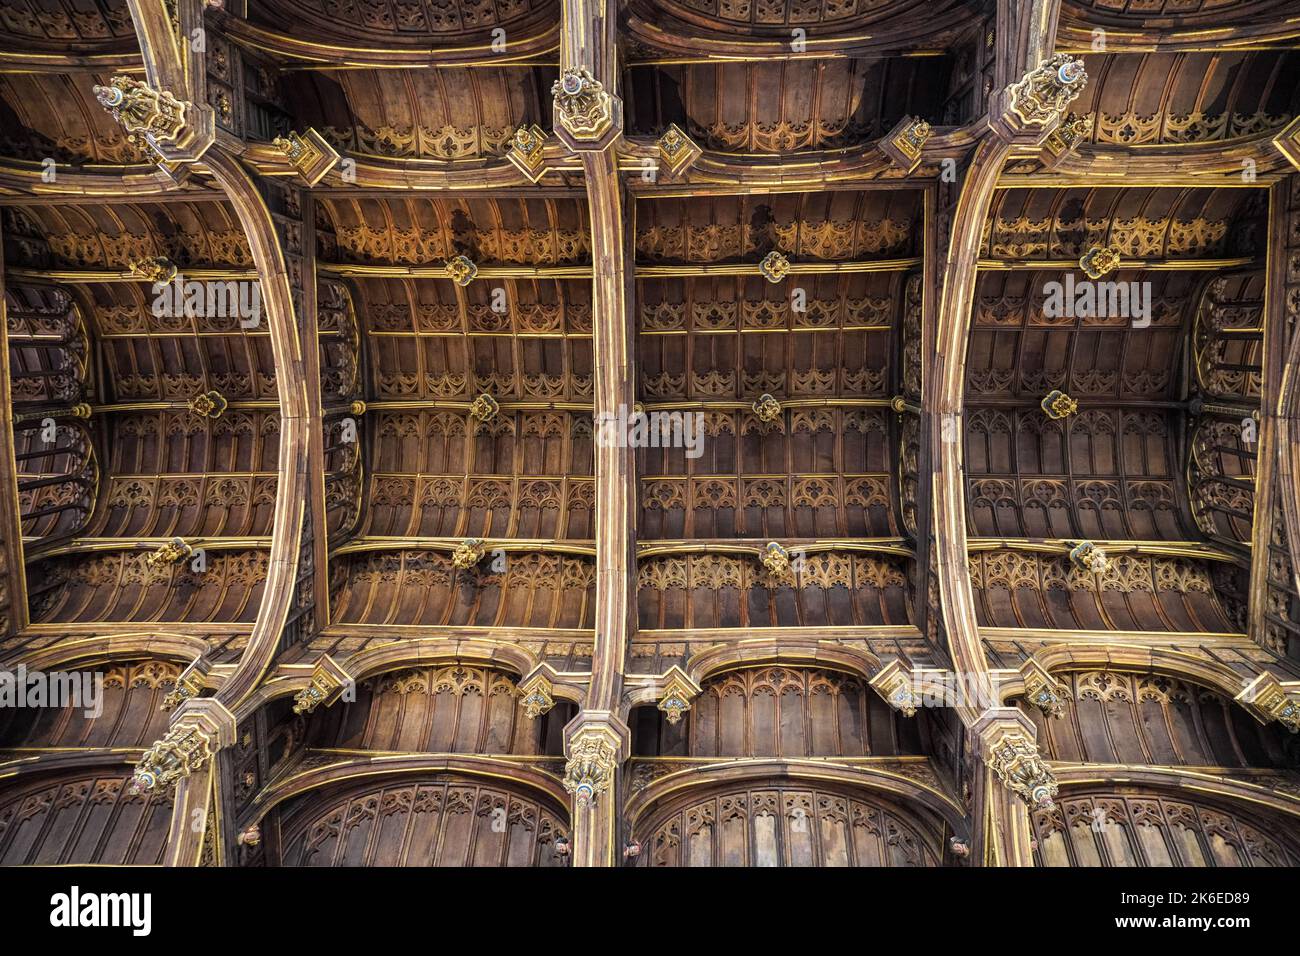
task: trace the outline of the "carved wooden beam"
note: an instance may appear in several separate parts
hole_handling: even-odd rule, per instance
[[[49,170],[36,163],[12,159],[0,160],[0,205],[74,203],[95,202],[151,202],[190,201],[225,198],[220,191],[187,186],[179,189],[173,177],[153,166],[98,167],[95,172],[59,163]]]
[[[10,355],[8,339],[8,307],[6,293],[8,274],[0,256],[0,638],[8,638],[28,626],[28,608],[22,535],[22,522],[19,504],[17,469],[13,436],[14,417],[10,376]],[[0,248],[4,238],[0,231]]]
[[[1218,53],[1254,50],[1294,50],[1300,40],[1300,22],[1293,18],[1279,19],[1267,22],[1185,29],[1135,30],[1114,29],[1073,20],[1060,26],[1058,36],[1058,50],[1081,55],[1095,52],[1098,40],[1104,40],[1104,53],[1176,53],[1205,52]],[[1095,32],[1100,29],[1103,35],[1099,38]]]
[[[127,0],[139,44],[146,77],[143,83],[125,75],[116,76],[107,86],[94,88],[101,104],[112,112],[130,134],[141,138],[168,164],[186,164],[199,159],[215,139],[215,112],[206,100],[204,0]]]
[[[561,77],[554,86],[556,135],[581,158],[586,182],[591,228],[593,275],[594,410],[597,416],[634,406],[633,327],[629,317],[631,236],[615,149],[623,128],[622,103],[615,93],[618,81],[615,26],[617,8],[610,0],[564,0],[562,7]],[[589,692],[580,713],[566,729],[566,788],[573,796],[574,865],[615,866],[621,818],[617,768],[630,752],[630,734],[623,720],[622,681],[630,640],[636,625],[635,519],[637,503],[634,449],[598,441],[595,451],[597,575],[595,601],[595,643]]]
[[[1129,187],[1148,186],[1224,187],[1265,185],[1277,181],[1289,172],[1288,163],[1273,145],[1273,133],[1225,143],[1214,142],[1156,146],[1140,148],[1092,144],[1080,145],[1065,155],[1051,170],[1037,169],[1031,172],[1006,172],[1000,184],[1004,188],[1067,187],[1076,185]]]
[[[552,26],[516,40],[508,34],[501,44],[487,43],[431,49],[424,43],[371,48],[356,46],[346,47],[303,39],[259,26],[224,11],[215,11],[209,16],[228,38],[246,49],[267,53],[285,61],[285,69],[372,69],[423,68],[434,69],[518,66],[524,68],[554,64],[559,45],[559,26]]]
[[[271,336],[281,417],[276,504],[272,523],[271,544],[263,601],[239,665],[218,696],[239,720],[248,715],[244,705],[271,664],[293,599],[310,483],[307,455],[311,419],[304,357],[285,258],[271,214],[257,188],[235,158],[218,145],[203,162],[224,189],[247,236],[260,281],[263,310]]]
[[[954,669],[963,677],[959,686],[975,691],[957,703],[957,713],[973,737],[978,760],[972,763],[975,797],[973,837],[977,858],[987,865],[1031,865],[1028,815],[1012,795],[1040,794],[1038,784],[1027,784],[1012,772],[1024,766],[1037,773],[1033,725],[1011,710],[985,707],[995,694],[978,626],[968,566],[963,452],[966,355],[983,229],[999,179],[1014,146],[1036,146],[1060,123],[1064,107],[1082,86],[1074,65],[1050,61],[1060,0],[1032,0],[1031,4],[1000,0],[997,7],[995,91],[988,123],[992,134],[978,145],[961,183],[951,216],[938,311],[938,330],[922,404],[930,419],[926,436],[932,449],[932,472],[921,479],[932,481],[934,552],[938,575],[941,613]],[[1006,786],[995,785],[994,775]]]
[[[139,51],[130,50],[113,53],[82,54],[72,53],[43,53],[19,51],[0,51],[0,73],[49,73],[56,74],[130,72],[141,72],[143,68]]]
[[[1300,394],[1295,377],[1300,366],[1300,326],[1295,320],[1300,307],[1295,294],[1294,257],[1300,246],[1296,231],[1300,218],[1300,173],[1274,184],[1269,191],[1268,247],[1270,252],[1265,299],[1263,380],[1256,468],[1251,572],[1249,590],[1248,631],[1253,640],[1267,647],[1266,633],[1269,604],[1269,584],[1275,535],[1281,535],[1281,546],[1290,554],[1293,580],[1300,590],[1300,501]]]

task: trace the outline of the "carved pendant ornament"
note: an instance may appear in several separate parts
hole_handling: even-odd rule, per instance
[[[989,750],[989,765],[1003,783],[1032,807],[1042,809],[1051,807],[1058,792],[1058,785],[1052,772],[1040,756],[1036,743],[1023,733],[1016,731],[1007,731],[995,740]]]
[[[100,104],[121,124],[128,134],[128,140],[138,142],[141,137],[151,145],[178,141],[185,126],[187,106],[166,90],[158,91],[139,81],[127,76],[120,75],[112,78],[108,86],[94,86],[93,91]]]
[[[1044,127],[1063,116],[1066,107],[1078,97],[1087,84],[1088,77],[1082,60],[1063,53],[1059,53],[1044,62],[1018,82],[1008,88],[1010,109],[1025,125]]]
[[[612,97],[596,79],[584,68],[567,70],[552,86],[555,112],[565,130],[577,140],[599,140],[613,125],[613,106]]]
[[[581,730],[570,743],[569,754],[565,769],[564,784],[566,791],[573,794],[578,805],[591,805],[610,788],[618,761],[618,742],[614,735],[603,728],[596,727]]]

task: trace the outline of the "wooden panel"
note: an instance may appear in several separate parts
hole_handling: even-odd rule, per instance
[[[708,798],[693,796],[671,811],[654,813],[640,838],[646,846],[637,865],[660,867],[755,867],[938,866],[936,835],[930,827],[889,802],[861,790],[810,789],[778,780],[721,788]]]
[[[1055,809],[1033,813],[1033,822],[1039,845],[1034,855],[1039,865],[1128,867],[1171,866],[1207,867],[1212,866],[1253,867],[1295,866],[1300,859],[1296,838],[1300,831],[1293,817],[1184,797],[1125,788],[1113,791],[1089,789],[1085,794],[1062,795]]]
[[[1242,609],[1232,596],[1239,589],[1234,566],[1188,559],[1119,555],[1105,574],[1079,571],[1065,555],[1048,555],[1006,550],[975,552],[969,561],[978,619],[982,626],[1077,629],[1236,632],[1243,628]]]
[[[1276,724],[1262,725],[1230,700],[1213,690],[1162,676],[1110,671],[1088,671],[1060,674],[1073,696],[1062,719],[1048,719],[1035,707],[1026,708],[1039,728],[1037,740],[1046,758],[1074,762],[1125,763],[1164,766],[1288,767],[1295,744]]]
[[[129,776],[113,770],[40,779],[21,778],[18,784],[11,782],[0,795],[0,865],[46,864],[158,865],[162,860],[172,812],[170,797],[131,794]]]
[[[920,720],[902,719],[857,677],[837,672],[781,667],[765,667],[731,672],[706,681],[702,693],[679,723],[672,726],[658,710],[644,710],[654,718],[635,723],[634,752],[640,756],[737,757],[891,756],[922,753]]]
[[[173,690],[181,665],[159,661],[143,662],[85,666],[76,671],[64,667],[66,672],[103,675],[103,693],[98,714],[87,714],[89,701],[81,701],[79,706],[6,708],[0,711],[0,747],[95,747],[146,748],[166,733],[170,711],[162,707],[163,698]]]
[[[357,700],[326,709],[313,719],[309,734],[314,747],[410,752],[442,752],[562,756],[560,730],[571,714],[572,706],[563,701],[542,717],[528,721],[519,705],[515,677],[485,668],[454,665],[446,667],[404,670],[365,681],[358,687]]]
[[[911,623],[904,563],[896,559],[837,553],[808,555],[796,589],[787,583],[773,584],[755,558],[738,558],[713,554],[645,559],[639,565],[639,606],[641,628],[683,628],[899,624]]]
[[[338,791],[308,794],[284,812],[284,866],[558,866],[565,861],[554,853],[555,837],[568,834],[563,812],[538,797],[500,780],[489,784],[447,775],[436,775],[414,783],[404,781],[338,795]]]

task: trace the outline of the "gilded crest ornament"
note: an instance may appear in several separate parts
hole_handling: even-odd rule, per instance
[[[1079,259],[1079,265],[1089,278],[1094,280],[1102,277],[1119,268],[1122,260],[1119,250],[1112,247],[1092,247]]]
[[[685,712],[691,708],[691,702],[699,693],[699,687],[686,678],[678,668],[674,667],[660,695],[657,708],[664,713],[667,721],[671,726],[677,724]]]
[[[1008,109],[1027,125],[1044,127],[1059,117],[1073,100],[1078,97],[1087,84],[1088,77],[1082,60],[1064,53],[1058,53],[1041,64],[1021,80],[1008,88],[1009,101]]]
[[[1078,406],[1076,401],[1061,390],[1052,390],[1040,401],[1040,407],[1051,420],[1061,420],[1077,412]]]
[[[193,555],[193,548],[180,537],[175,537],[158,549],[150,553],[146,560],[147,564],[152,568],[159,569],[182,562]]]
[[[338,153],[315,129],[308,129],[303,135],[291,130],[285,137],[276,137],[271,144],[281,152],[308,185],[316,185],[341,159]]]
[[[1054,161],[1058,161],[1077,147],[1091,135],[1095,122],[1091,115],[1081,115],[1070,113],[1049,135],[1044,145],[1048,156]]]
[[[355,689],[355,685],[347,673],[328,655],[324,655],[315,665],[308,686],[299,691],[294,698],[293,714],[310,714],[323,703],[331,703],[336,696],[349,687]],[[349,699],[356,698],[354,694]]]
[[[763,566],[771,578],[779,580],[792,578],[793,574],[789,551],[777,542],[770,542],[765,546],[760,559]]]
[[[782,406],[771,394],[765,393],[751,405],[751,409],[759,420],[765,423],[771,423],[777,420],[782,415]]]
[[[1257,715],[1263,721],[1276,720],[1292,733],[1300,733],[1300,704],[1295,701],[1274,674],[1265,672],[1252,680],[1235,699]]]
[[[915,170],[920,163],[924,147],[932,135],[932,128],[926,120],[913,116],[908,116],[900,120],[891,131],[879,141],[878,148],[898,167],[908,172]]]
[[[211,419],[219,419],[228,407],[228,402],[222,394],[214,389],[196,396],[189,401],[188,408],[191,413]]]
[[[1090,541],[1083,541],[1070,548],[1069,557],[1073,565],[1082,571],[1100,574],[1106,573],[1110,569],[1111,564],[1105,551],[1099,546]]]
[[[1063,687],[1048,674],[1035,672],[1027,676],[1025,687],[1025,699],[1049,717],[1058,719],[1064,716],[1066,693]]]
[[[127,268],[132,275],[142,280],[157,284],[164,284],[172,282],[178,274],[178,267],[169,260],[162,257],[154,257],[142,259],[132,259],[128,261]]]
[[[452,562],[454,567],[460,570],[471,570],[481,562],[485,554],[486,548],[485,542],[481,539],[465,539],[452,551]]]
[[[759,271],[766,280],[774,284],[782,281],[789,273],[791,265],[788,259],[781,253],[775,250],[768,253],[759,265]]]
[[[613,98],[586,68],[581,68],[566,70],[552,86],[555,113],[564,129],[577,140],[595,140],[601,138],[613,124]]]
[[[468,286],[478,274],[477,266],[466,255],[457,255],[445,264],[446,276],[462,287]]]
[[[499,412],[500,406],[496,399],[489,393],[482,393],[471,403],[469,414],[479,422],[485,424],[491,422]]]

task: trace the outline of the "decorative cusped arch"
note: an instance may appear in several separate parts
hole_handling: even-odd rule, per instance
[[[1300,866],[1300,818],[1257,802],[1214,795],[1212,785],[1185,786],[1181,787],[1090,785],[1064,786],[1054,808],[1033,814],[1033,826],[1037,840],[1035,862],[1041,866],[1145,867],[1149,866],[1230,867]]]
[[[282,864],[297,866],[563,866],[565,857],[555,852],[557,838],[568,834],[567,814],[556,799],[511,778],[425,770],[411,776],[325,788],[285,807],[280,828],[283,835]]]
[[[925,867],[941,865],[944,826],[935,795],[900,777],[895,781],[842,768],[786,765],[775,761],[742,767],[731,765],[674,774],[650,785],[630,809],[634,836],[643,846],[638,866],[888,866]],[[930,806],[900,798],[907,791],[916,796],[924,792]],[[893,792],[863,785],[869,781],[886,784]]]
[[[0,798],[0,865],[63,864],[155,865],[162,863],[172,812],[171,799],[165,795],[132,794],[129,773],[119,765],[96,769],[78,768],[55,774],[32,774],[5,788]]]

